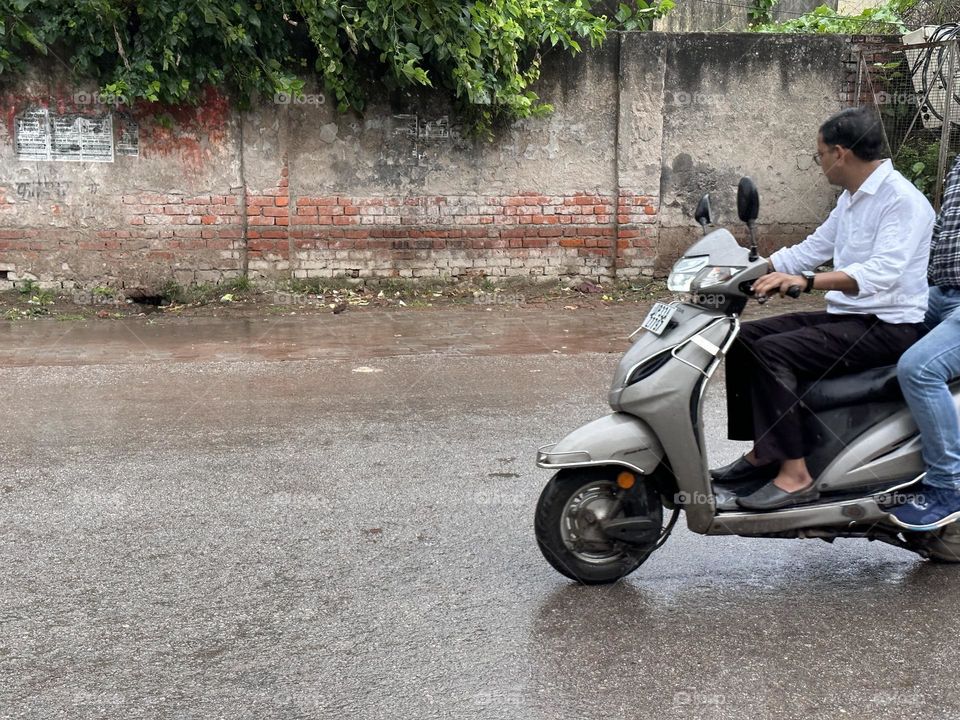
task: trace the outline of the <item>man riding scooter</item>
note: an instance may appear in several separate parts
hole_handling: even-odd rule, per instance
[[[819,228],[798,245],[775,252],[770,259],[771,272],[756,280],[752,291],[761,298],[777,292],[782,296],[794,286],[827,291],[827,312],[797,313],[746,323],[728,353],[726,382],[729,438],[754,441],[753,449],[730,465],[710,470],[716,484],[735,489],[740,507],[750,510],[773,510],[816,500],[819,495],[805,461],[809,448],[805,442],[799,384],[892,364],[921,337],[927,301],[926,271],[934,212],[927,199],[882,156],[883,138],[879,117],[867,108],[847,109],[828,119],[820,128],[815,159],[830,183],[844,188],[835,208]],[[815,269],[832,258],[834,272],[814,273]]]

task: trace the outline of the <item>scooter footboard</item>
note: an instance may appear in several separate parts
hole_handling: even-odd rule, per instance
[[[641,474],[652,474],[664,456],[662,445],[648,424],[636,417],[625,413],[612,413],[589,423],[572,432],[556,444],[541,447],[537,454],[537,466],[547,469],[555,469],[609,465],[619,465]]]

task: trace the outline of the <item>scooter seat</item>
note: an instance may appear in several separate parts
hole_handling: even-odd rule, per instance
[[[801,383],[799,390],[803,403],[815,413],[845,406],[879,402],[894,402],[904,400],[898,381],[896,365],[889,365],[860,372],[821,380],[817,382],[807,384]]]

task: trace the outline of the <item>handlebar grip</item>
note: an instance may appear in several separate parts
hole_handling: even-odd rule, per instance
[[[802,289],[799,285],[793,285],[787,290],[786,295],[792,298],[796,299],[801,295]]]

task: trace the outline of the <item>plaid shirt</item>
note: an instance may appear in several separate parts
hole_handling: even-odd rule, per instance
[[[935,223],[931,242],[930,259],[928,269],[928,284],[938,286],[960,288],[960,156],[958,156],[947,178],[941,210]]]

